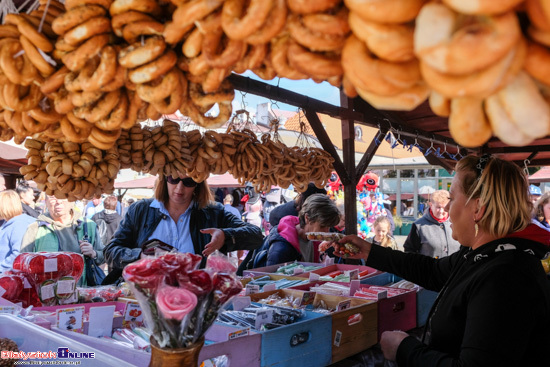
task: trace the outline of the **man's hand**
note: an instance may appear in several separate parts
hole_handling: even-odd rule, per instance
[[[209,228],[205,229],[201,229],[200,232],[210,234],[212,237],[210,243],[206,244],[205,248],[202,253],[206,257],[217,250],[219,250],[223,245],[225,241],[225,236],[224,232],[220,229],[214,228]]]
[[[93,259],[95,259],[97,255],[96,251],[93,248],[92,244],[86,241],[81,241],[80,244],[81,253],[86,256],[88,256],[92,258]]]

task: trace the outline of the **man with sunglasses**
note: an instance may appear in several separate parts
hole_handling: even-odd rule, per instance
[[[203,255],[202,268],[205,264],[206,257],[218,249],[224,253],[239,250],[253,250],[261,246],[263,238],[260,228],[244,222],[236,216],[226,211],[220,203],[216,203],[207,182],[195,182],[192,178],[185,176],[181,178],[159,175],[155,189],[154,199],[141,200],[130,207],[113,238],[105,249],[106,260],[112,273],[108,278],[114,281],[118,279],[124,267],[140,258],[142,254],[142,244],[155,239],[170,245],[180,252],[188,252]]]

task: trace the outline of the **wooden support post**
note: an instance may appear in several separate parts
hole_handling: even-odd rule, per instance
[[[343,151],[343,159],[348,175],[349,182],[344,184],[345,227],[346,234],[357,234],[357,211],[356,202],[357,198],[356,187],[359,178],[356,176],[355,159],[355,137],[354,120],[350,119],[346,119],[341,121],[342,127]],[[340,103],[342,107],[353,111],[353,101],[344,94],[342,90],[340,90]]]

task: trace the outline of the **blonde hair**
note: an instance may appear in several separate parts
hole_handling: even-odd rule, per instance
[[[213,202],[213,196],[211,191],[206,181],[198,183],[193,192],[194,200],[197,202],[199,210],[200,209],[204,208]],[[159,174],[155,185],[154,194],[155,199],[161,202],[166,206],[169,199],[167,187],[167,182],[164,175]]]
[[[431,198],[431,202],[434,203],[439,203],[439,204],[448,202],[450,198],[450,195],[448,191],[444,190],[437,190],[432,194]]]
[[[388,233],[382,240],[380,244],[383,247],[391,247],[391,237],[390,233],[391,229],[391,223],[389,219],[385,216],[382,216],[382,215],[377,217],[373,223],[372,227],[374,228],[378,225],[382,224],[386,224],[388,229]]]
[[[457,163],[455,170],[463,174],[461,185],[462,192],[468,197],[468,202],[473,199],[479,199],[479,207],[485,207],[485,213],[478,223],[480,228],[491,235],[500,238],[517,231],[523,230],[531,221],[532,204],[529,199],[529,195],[527,179],[520,167],[511,162],[493,157],[482,157],[466,156]]]
[[[0,219],[3,219],[7,221],[23,213],[21,201],[20,196],[13,190],[7,190],[0,192],[0,203],[3,203],[0,207]]]
[[[536,202],[534,205],[535,209],[535,214],[536,218],[540,221],[544,221],[545,220],[550,221],[550,218],[545,218],[543,208],[549,201],[550,203],[550,192],[546,192],[548,193],[543,194]]]

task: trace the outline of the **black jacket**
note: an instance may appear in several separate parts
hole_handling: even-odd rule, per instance
[[[23,213],[35,218],[39,218],[38,217],[40,214],[40,212],[34,209],[28,205],[22,202],[21,201],[23,212]]]
[[[192,208],[189,226],[195,253],[201,255],[205,245],[210,242],[211,238],[210,234],[201,234],[199,229],[216,228],[222,229],[225,235],[225,243],[220,251],[225,253],[237,250],[253,250],[261,246],[263,238],[260,228],[242,221],[231,213],[226,212],[221,204],[214,203],[207,207],[200,210],[196,205]],[[160,221],[164,216],[157,207],[153,209],[150,205],[153,199],[145,199],[133,204],[129,209],[110,243],[104,249],[105,258],[110,270],[122,270],[126,265],[139,259],[141,254],[141,245],[148,240]],[[205,266],[206,258],[202,259],[201,267]]]
[[[96,214],[90,219],[97,224],[99,233],[103,244],[109,243],[117,229],[118,229],[119,225],[122,220],[122,216],[116,212],[112,213],[106,214],[104,210]]]
[[[292,216],[298,216],[298,212],[297,212],[294,199],[286,203],[279,205],[272,209],[270,213],[269,220],[270,225],[274,227],[274,226],[278,225],[280,221],[283,217],[291,215]]]
[[[424,344],[411,336],[403,340],[397,351],[397,362],[400,367],[459,366],[549,366],[548,351],[550,340],[550,285],[546,277],[540,260],[550,249],[547,245],[524,238],[505,238],[488,243],[474,250],[464,247],[450,256],[437,259],[418,254],[397,251],[373,245],[366,264],[377,269],[390,272],[431,290],[441,292],[431,311],[425,329]]]

